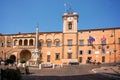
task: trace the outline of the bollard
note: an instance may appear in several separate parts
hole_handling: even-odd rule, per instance
[[[63,67],[62,63],[61,66],[62,67]]]
[[[54,63],[52,69],[56,68],[55,67]]]
[[[39,69],[41,69],[41,64],[39,64]]]

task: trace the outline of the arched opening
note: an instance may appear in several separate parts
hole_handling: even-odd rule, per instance
[[[22,40],[19,40],[19,46],[22,46]]]
[[[20,54],[20,60],[25,59],[26,61],[30,59],[31,59],[31,52],[28,50],[22,50]]]
[[[52,45],[52,40],[51,39],[47,39],[46,41],[47,45],[47,47],[51,47]]]
[[[71,30],[72,28],[72,23],[70,21],[68,25],[68,30]]]
[[[44,41],[42,39],[38,41],[38,48],[42,48]]]
[[[17,46],[17,40],[14,40],[14,46]]]
[[[24,41],[24,46],[27,46],[28,44],[28,40],[26,38]]]
[[[10,47],[11,45],[11,43],[8,39],[7,43],[7,47]]]
[[[30,39],[29,41],[29,45],[32,46],[33,46],[33,39]]]
[[[11,55],[10,58],[11,59],[15,62],[16,60],[16,56],[15,55]]]
[[[56,47],[58,47],[60,46],[60,40],[59,39],[55,39],[55,42],[54,40]]]

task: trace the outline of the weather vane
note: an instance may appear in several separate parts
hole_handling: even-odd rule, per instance
[[[67,4],[65,3],[64,2],[65,12],[69,13],[67,14],[72,14],[73,12],[73,10],[71,4],[68,5],[69,8],[66,10],[66,8]]]

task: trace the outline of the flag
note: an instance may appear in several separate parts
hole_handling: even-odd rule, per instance
[[[95,41],[95,40],[96,39],[91,36],[89,36],[89,40],[91,43]]]
[[[101,39],[101,42],[105,42],[106,40],[105,36],[104,35]]]

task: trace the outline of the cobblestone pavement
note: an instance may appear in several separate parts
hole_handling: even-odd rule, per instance
[[[95,68],[91,70],[95,73],[98,73],[102,75],[107,76],[112,78],[116,78],[120,79],[120,70],[118,66],[108,66],[106,67]]]
[[[116,66],[111,66],[104,64],[106,65],[103,65],[99,66],[90,64],[88,65],[78,65],[80,66],[76,65],[70,66],[71,65],[67,66],[63,66],[62,68],[56,68],[54,69],[50,68],[46,68],[39,70],[41,69],[35,68],[30,68],[30,73],[32,74],[26,75],[22,75],[23,80],[120,80],[120,76],[116,71],[116,70],[118,71]],[[5,66],[0,66],[0,68],[2,68]]]
[[[102,75],[98,73],[93,73],[92,69],[100,68],[99,66],[93,65],[82,65],[78,66],[65,66],[61,68],[57,68],[53,69],[49,68],[45,68],[40,70],[38,69],[30,69],[31,74],[29,75],[23,75],[23,80],[120,80],[120,79],[119,77],[115,77],[111,76],[113,77],[107,75],[103,75],[102,73]],[[111,75],[114,75],[114,73],[111,73]]]

